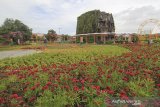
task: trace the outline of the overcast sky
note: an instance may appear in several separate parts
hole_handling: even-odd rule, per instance
[[[83,13],[92,10],[98,9],[105,12],[112,13],[114,18],[116,28],[116,32],[120,33],[123,32],[137,32],[138,27],[141,23],[147,19],[151,19],[152,18],[156,19],[160,19],[160,0],[0,0],[0,25],[3,24],[4,20],[7,18],[19,19],[20,20],[27,25],[32,28],[34,33],[47,33],[48,29],[55,29],[58,34],[61,27],[60,32],[62,34],[69,34],[73,35],[76,33],[76,29],[77,17],[81,15]]]

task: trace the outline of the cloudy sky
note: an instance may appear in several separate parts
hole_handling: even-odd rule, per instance
[[[56,30],[57,33],[64,34],[69,34],[74,35],[76,31],[76,25],[77,17],[81,15],[83,13],[87,11],[98,9],[102,11],[108,12],[113,14],[114,19],[116,28],[116,32],[120,33],[125,32],[137,32],[138,27],[141,23],[147,19],[160,19],[160,0],[0,0],[0,25],[2,25],[5,19],[5,18],[9,18],[18,19],[20,20],[27,25],[32,28],[34,33],[47,33],[48,29],[52,29]]]

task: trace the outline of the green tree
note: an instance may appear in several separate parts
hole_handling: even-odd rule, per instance
[[[4,21],[4,22],[2,26],[0,28],[0,35],[9,34],[11,33],[9,32],[21,32],[23,37],[23,41],[25,41],[30,40],[32,33],[32,29],[31,29],[26,25],[21,22],[22,21],[15,19],[17,20],[15,20],[8,18]]]
[[[13,19],[9,19],[7,18],[4,22],[2,26],[0,28],[0,35],[7,34],[11,31],[13,31],[14,20]]]
[[[46,36],[49,41],[53,41],[54,42],[57,38],[56,30],[55,32],[53,29],[49,29],[51,30],[48,30],[47,36]]]
[[[138,35],[137,34],[133,34],[132,37],[132,41],[133,43],[137,43],[139,40]]]

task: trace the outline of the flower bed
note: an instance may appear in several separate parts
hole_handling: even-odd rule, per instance
[[[9,67],[3,69],[5,77],[1,79],[0,92],[0,106],[12,106],[10,107],[18,106],[24,106],[29,107],[33,106],[42,107],[49,107],[52,105],[59,107],[63,106],[68,107],[72,106],[75,107],[83,107],[87,106],[92,107],[100,106],[98,107],[112,106],[114,105],[112,99],[116,98],[122,100],[135,100],[141,98],[140,100],[148,99],[152,98],[152,103],[148,101],[144,101],[140,104],[144,106],[150,104],[153,106],[159,106],[159,99],[155,99],[160,96],[160,46],[128,45],[123,46],[133,51],[122,55],[104,59],[100,58],[89,62],[85,61],[81,61],[77,63],[67,64],[56,64],[37,66],[39,65],[29,66],[22,66],[18,69],[14,69]]]

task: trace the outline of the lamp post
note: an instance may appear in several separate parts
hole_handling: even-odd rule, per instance
[[[60,34],[60,30],[63,29],[59,27],[58,30],[59,28],[59,36]]]

